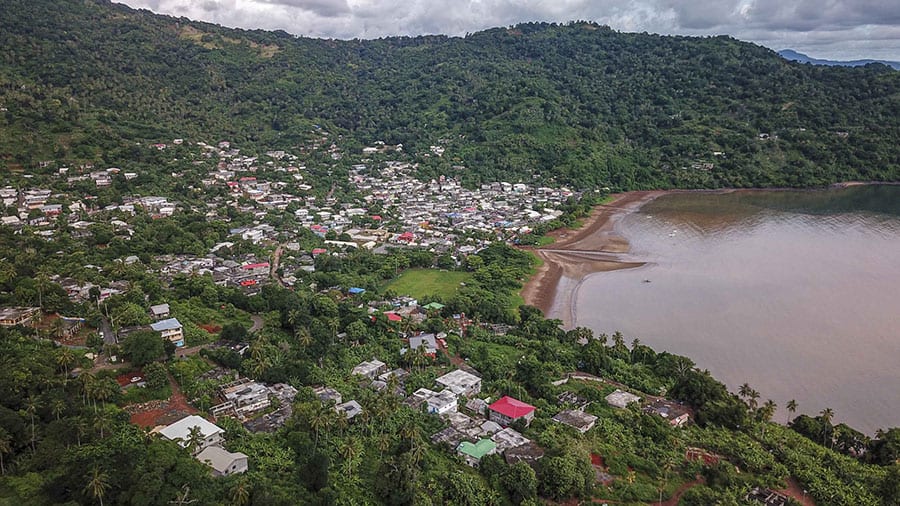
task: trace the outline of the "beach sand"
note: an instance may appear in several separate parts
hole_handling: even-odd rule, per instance
[[[622,258],[629,250],[628,241],[615,233],[615,223],[622,216],[635,211],[647,202],[665,193],[661,190],[614,194],[610,202],[597,206],[579,229],[560,229],[547,234],[555,239],[554,243],[544,247],[531,249],[544,263],[524,286],[521,294],[527,304],[537,307],[549,318],[560,318],[568,329],[572,323],[572,295],[582,279],[591,273],[638,267],[645,263],[632,261]]]

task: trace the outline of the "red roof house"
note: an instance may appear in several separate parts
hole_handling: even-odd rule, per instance
[[[414,239],[414,235],[410,232],[405,232],[401,234],[400,234],[397,239],[398,241],[407,242],[412,242]]]
[[[394,322],[400,322],[402,321],[402,317],[398,314],[394,312],[386,312],[384,313],[389,321]]]
[[[501,425],[506,426],[519,419],[525,419],[526,425],[530,423],[534,416],[535,407],[531,405],[508,396],[504,396],[489,406],[489,419]]]

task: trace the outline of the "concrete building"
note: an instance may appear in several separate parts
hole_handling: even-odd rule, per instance
[[[617,408],[624,409],[631,403],[640,401],[640,397],[630,393],[617,389],[605,397],[605,399],[609,405]]]
[[[175,318],[169,318],[151,324],[151,328],[155,331],[160,332],[163,338],[168,340],[175,344],[178,347],[183,347],[185,344],[184,339],[183,328],[179,321]]]
[[[223,441],[224,430],[214,424],[199,416],[195,415],[191,415],[183,418],[159,430],[159,434],[169,440],[177,442],[181,446],[186,448],[189,442],[191,429],[196,427],[199,428],[202,439],[195,451],[199,451],[209,446],[220,445]]]
[[[225,476],[243,473],[248,470],[248,456],[240,452],[232,453],[218,446],[209,446],[196,455],[196,459],[211,466],[214,476]]]
[[[460,369],[457,369],[437,378],[436,383],[444,388],[449,390],[458,396],[467,397],[471,397],[480,393],[481,389],[481,378]]]

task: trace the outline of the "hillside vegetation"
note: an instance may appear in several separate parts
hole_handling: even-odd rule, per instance
[[[530,24],[488,30],[460,38],[437,36],[346,41],[297,38],[283,32],[243,31],[154,14],[103,1],[8,0],[0,5],[0,154],[11,168],[31,167],[46,159],[116,163],[129,159],[137,141],[192,137],[235,140],[249,146],[295,148],[303,142],[316,124],[340,133],[360,147],[378,140],[420,153],[439,143],[447,152],[420,167],[424,175],[442,174],[464,165],[466,182],[539,178],[584,188],[608,186],[617,189],[741,186],[813,186],[844,180],[900,180],[900,73],[878,64],[859,68],[825,68],[787,62],[768,49],[726,37],[698,38],[619,33],[605,27],[579,22],[566,25]]]

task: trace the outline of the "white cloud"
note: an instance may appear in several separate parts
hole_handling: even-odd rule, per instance
[[[132,7],[235,27],[285,30],[296,35],[330,38],[374,38],[398,35],[440,34],[461,35],[497,26],[505,26],[528,21],[564,22],[574,20],[588,20],[609,25],[616,30],[691,35],[729,35],[776,49],[793,48],[819,58],[876,58],[900,60],[900,13],[895,0],[635,0],[372,0],[121,0]]]

